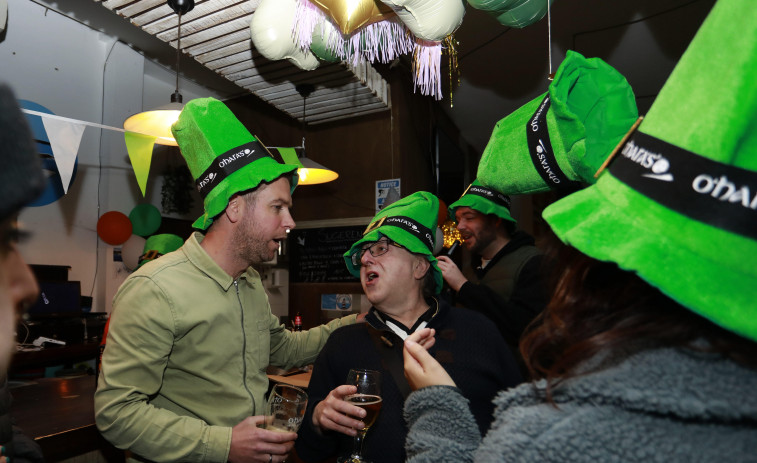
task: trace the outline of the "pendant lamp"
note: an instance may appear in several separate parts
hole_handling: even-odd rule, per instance
[[[138,113],[126,119],[124,123],[124,129],[128,131],[156,137],[155,143],[165,145],[178,146],[171,132],[171,126],[178,118],[183,106],[183,98],[179,91],[179,62],[181,50],[181,22],[182,16],[192,10],[194,6],[194,0],[168,0],[167,4],[178,16],[178,39],[176,49],[176,88],[170,99],[170,103],[151,110]]]
[[[308,185],[324,183],[338,179],[338,173],[306,157],[305,150],[305,136],[304,136],[306,120],[306,99],[314,90],[314,85],[310,84],[298,84],[295,88],[303,98],[303,120],[302,156],[299,156],[298,160],[301,166],[298,170],[299,180],[298,185]]]

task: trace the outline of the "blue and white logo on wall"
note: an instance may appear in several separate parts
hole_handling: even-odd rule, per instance
[[[42,167],[47,179],[45,190],[36,200],[27,206],[43,206],[54,202],[61,198],[65,193],[63,188],[60,174],[57,167],[51,145],[41,117],[36,115],[25,114],[36,144],[38,152],[42,158]],[[55,114],[45,107],[34,102],[26,100],[18,100],[21,108],[49,114]],[[69,188],[75,180],[78,166],[78,159],[74,162],[74,167],[69,184]]]

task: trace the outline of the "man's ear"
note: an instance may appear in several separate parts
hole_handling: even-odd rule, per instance
[[[230,222],[235,223],[241,219],[244,208],[245,203],[241,196],[235,193],[230,199],[224,213],[228,218]]]
[[[413,277],[418,280],[423,279],[428,271],[431,265],[429,261],[425,257],[417,256],[413,265]]]

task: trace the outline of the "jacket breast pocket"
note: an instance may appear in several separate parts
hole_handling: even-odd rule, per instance
[[[257,344],[257,355],[258,367],[263,369],[269,364],[270,350],[270,337],[269,326],[267,320],[258,320],[256,324],[257,328],[256,332]]]

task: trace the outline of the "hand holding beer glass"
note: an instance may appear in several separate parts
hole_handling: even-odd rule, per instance
[[[363,429],[359,430],[354,438],[354,444],[352,453],[348,456],[341,457],[338,461],[340,463],[370,463],[362,456],[362,451],[363,441],[368,430],[376,420],[381,409],[382,404],[381,391],[381,376],[379,371],[359,369],[353,369],[349,371],[346,384],[357,386],[357,393],[346,396],[344,400],[352,404],[362,408],[366,411],[366,416],[361,420],[365,426]]]
[[[265,414],[265,429],[276,431],[297,432],[302,422],[306,409],[308,397],[306,393],[300,388],[286,384],[281,383],[275,384],[270,393]]]

